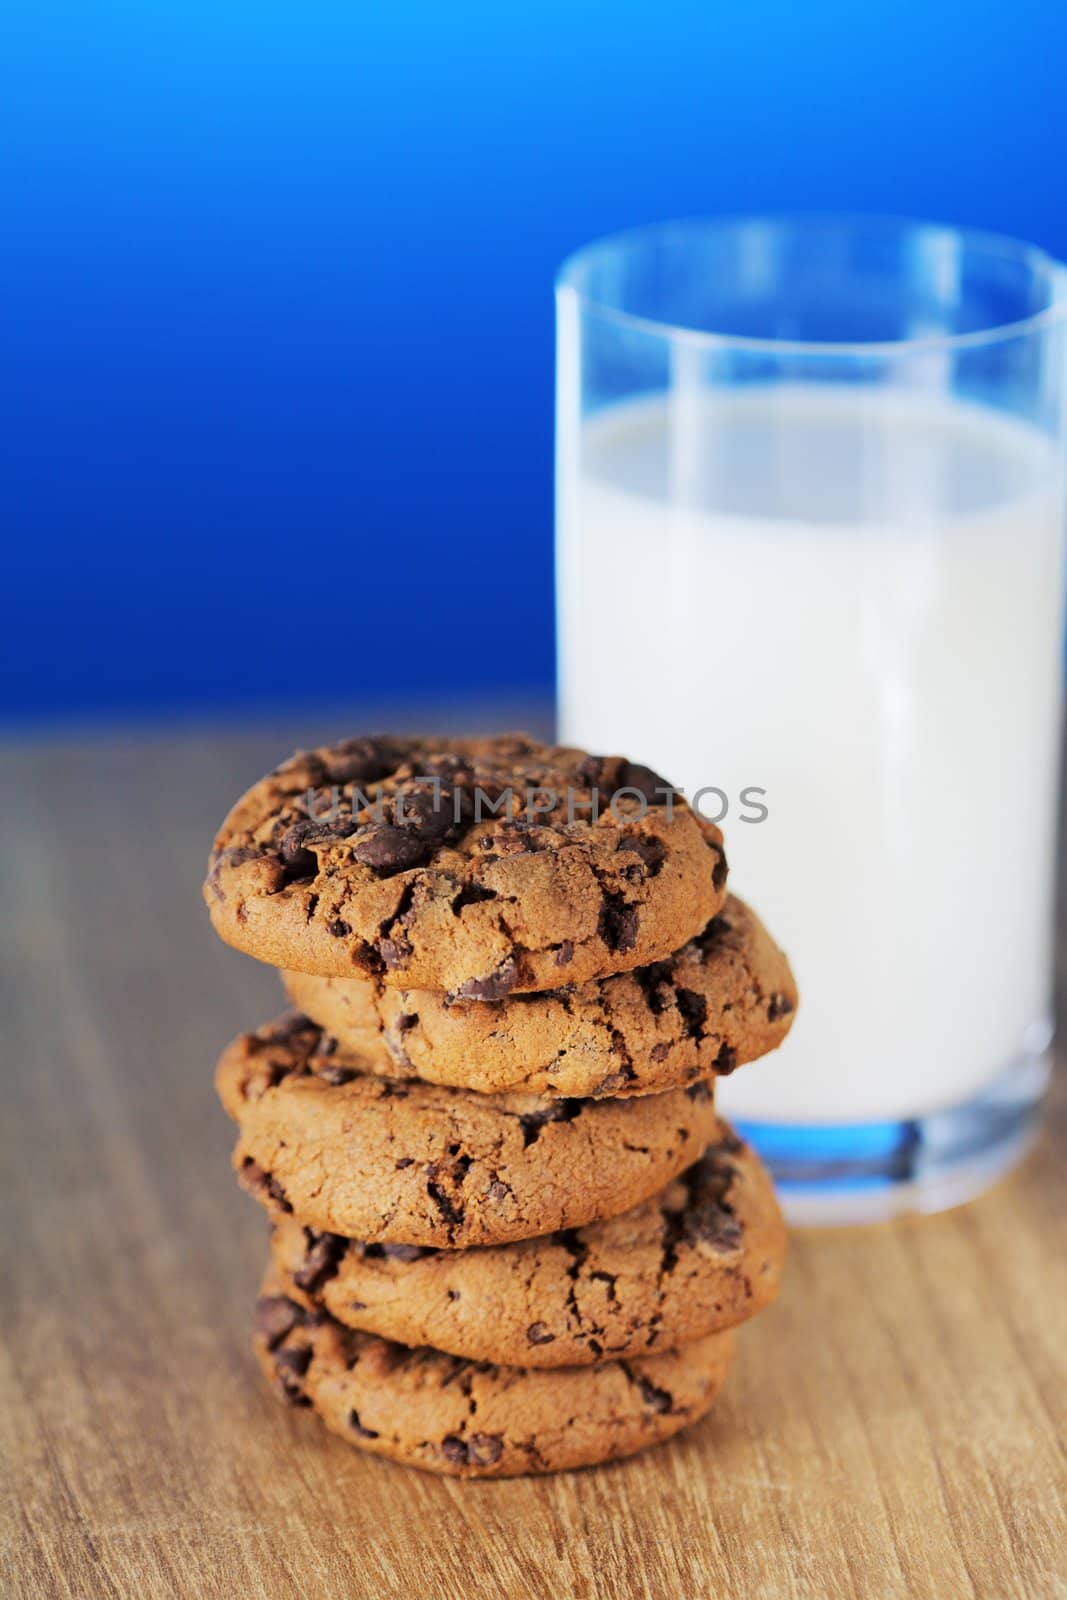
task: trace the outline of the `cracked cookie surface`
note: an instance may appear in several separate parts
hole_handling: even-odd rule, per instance
[[[342,1326],[324,1313],[312,1313],[285,1296],[273,1274],[267,1274],[258,1303],[255,1348],[261,1367],[278,1394],[289,1404],[313,1407],[326,1426],[356,1447],[437,1473],[469,1479],[547,1473],[621,1458],[666,1439],[709,1410],[724,1381],[733,1352],[734,1335],[728,1332],[709,1335],[678,1352],[551,1371],[471,1362],[425,1347],[414,1349]]]
[[[251,788],[229,813],[216,837],[204,893],[216,931],[230,944],[273,965],[321,975],[376,977],[382,984],[438,990],[477,1001],[578,982],[663,958],[697,934],[722,905],[727,874],[720,832],[702,820],[651,770],[616,757],[599,757],[515,735],[485,740],[356,739],[292,757]]]
[[[564,1100],[522,1095],[491,1096],[414,1081],[401,1082],[354,1072],[330,1054],[330,1040],[307,1019],[290,1013],[252,1034],[240,1035],[222,1054],[215,1079],[221,1100],[240,1128],[233,1162],[243,1185],[275,1215],[294,1215],[310,1227],[370,1242],[412,1244],[454,1249],[531,1237],[613,1216],[654,1195],[701,1154],[717,1127],[710,1089],[703,1083],[653,1096],[621,1100]]]
[[[272,1237],[272,1258],[283,1293],[309,1309],[323,1309],[341,1323],[409,1345],[428,1345],[468,1359],[534,1367],[580,1366],[606,1358],[630,1358],[670,1350],[749,1319],[774,1299],[784,1262],[787,1238],[769,1176],[753,1151],[721,1124],[705,1155],[660,1194],[614,1219],[511,1244],[458,1251],[422,1250],[417,1246],[367,1244],[307,1228],[291,1217],[277,1222]]]
[[[753,911],[733,894],[701,934],[663,961],[598,980],[532,995],[515,995],[497,1002],[450,1001],[436,992],[388,987],[378,981],[284,973],[289,1000],[338,1039],[338,1048],[365,1070],[495,1093],[511,1091],[553,1096],[625,1096],[655,1093],[729,1071],[776,1048],[788,1032],[797,1004],[797,990],[789,964]]]

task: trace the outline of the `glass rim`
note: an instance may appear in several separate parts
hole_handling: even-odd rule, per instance
[[[731,349],[782,356],[872,357],[882,359],[926,352],[973,349],[1053,328],[1067,317],[1067,265],[1038,245],[993,231],[879,213],[802,212],[698,214],[637,225],[605,234],[570,253],[559,267],[555,281],[556,294],[567,291],[575,295],[582,309],[625,328],[703,349]],[[768,226],[779,230],[823,224],[845,229],[877,228],[902,235],[910,233],[951,240],[976,254],[1012,259],[1049,284],[1049,305],[1025,317],[966,332],[877,341],[797,340],[714,332],[628,311],[588,292],[579,282],[583,271],[601,251],[631,247],[673,229],[710,232],[745,226]]]

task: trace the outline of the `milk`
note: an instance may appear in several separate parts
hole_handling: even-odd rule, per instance
[[[724,792],[731,886],[754,904],[792,960],[803,998],[792,1034],[780,1051],[723,1084],[720,1101],[728,1114],[770,1122],[849,1122],[915,1116],[961,1103],[1049,1038],[1054,822],[1060,716],[1064,499],[1054,448],[1035,429],[963,403],[898,392],[816,385],[686,394],[620,405],[583,424],[577,449],[563,441],[558,482],[561,738],[649,763],[689,792],[710,785]],[[711,794],[702,807],[714,819],[723,803]]]

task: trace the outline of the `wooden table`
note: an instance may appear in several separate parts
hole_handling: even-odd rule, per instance
[[[303,1414],[285,1411],[262,1386],[247,1346],[252,1302],[265,1249],[262,1215],[237,1189],[227,1164],[232,1131],[214,1100],[210,1072],[220,1044],[277,1007],[274,975],[216,942],[198,901],[208,839],[230,799],[292,742],[288,732],[193,737],[9,749],[2,759],[3,1006],[6,1020],[2,1100],[3,1293],[0,1434],[6,1464],[2,1596],[126,1600],[277,1597],[443,1600],[477,1597],[859,1597],[1050,1596],[1067,1594],[1063,1429],[1067,1404],[1067,1282],[1065,1278],[1067,1103],[1060,1093],[1042,1143],[1022,1170],[979,1203],[933,1220],[797,1237],[782,1301],[748,1330],[722,1403],[689,1435],[630,1463],[544,1480],[461,1485],[359,1456]]]

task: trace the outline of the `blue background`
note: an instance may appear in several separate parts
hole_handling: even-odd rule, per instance
[[[566,252],[604,231],[673,214],[808,207],[897,211],[1008,230],[1067,255],[1067,8],[1042,0],[967,5],[680,0],[673,4],[355,0],[34,3],[7,10],[0,80],[0,372],[0,521],[5,547],[0,717],[22,721],[402,694],[548,688],[553,658],[551,594],[553,271]]]

